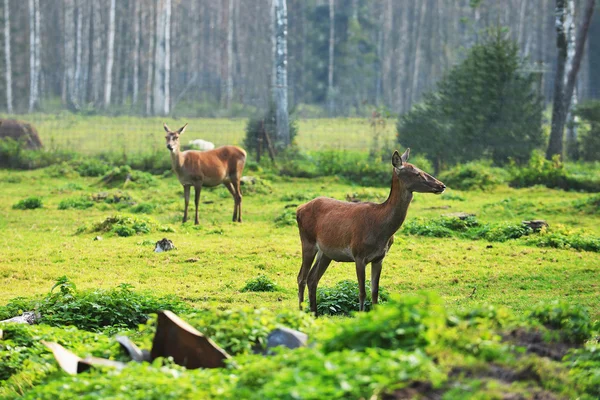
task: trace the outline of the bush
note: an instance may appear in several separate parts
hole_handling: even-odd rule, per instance
[[[131,183],[144,187],[149,186],[155,186],[157,182],[156,178],[149,173],[136,170],[133,170],[130,166],[126,165],[125,166],[113,168],[110,172],[103,176],[100,183],[108,187],[124,186]]]
[[[74,209],[78,209],[83,210],[92,207],[94,203],[89,197],[85,196],[79,196],[81,197],[68,198],[60,201],[58,207],[59,210]]]
[[[15,304],[9,303],[5,306],[0,308],[0,318],[18,315],[23,311],[34,310],[41,315],[40,323],[55,326],[74,326],[80,329],[91,331],[98,331],[108,327],[117,328],[136,328],[147,321],[150,313],[154,313],[160,310],[168,309],[177,313],[191,310],[186,304],[171,296],[159,297],[153,295],[133,292],[130,284],[121,284],[117,288],[108,290],[97,289],[86,291],[78,291],[74,283],[64,276],[57,280],[49,293],[42,298],[18,299]]]
[[[156,227],[156,223],[150,221],[145,219],[120,215],[114,215],[116,216],[107,217],[104,221],[94,224],[90,230],[92,232],[109,232],[121,237],[125,237],[132,236],[136,234],[146,234],[151,232]],[[89,231],[86,227],[79,229],[78,233]]]
[[[474,162],[458,165],[440,174],[439,178],[444,184],[450,188],[460,190],[492,190],[497,186],[505,182],[508,176],[506,172],[502,169],[492,167],[489,162],[482,161]]]
[[[110,164],[98,158],[94,157],[87,157],[89,158],[84,158],[74,163],[75,165],[75,169],[79,174],[80,176],[87,177],[99,177],[104,175],[111,170]]]
[[[571,249],[595,252],[600,252],[600,238],[581,234],[566,234],[562,232],[554,232],[550,231],[548,232],[544,232],[540,235],[537,235],[528,239],[526,243],[539,247],[549,247],[563,249]]]
[[[578,116],[590,125],[590,129],[587,132],[583,131],[579,138],[579,153],[584,161],[600,161],[600,100],[589,100],[579,104],[575,107],[574,114]]]
[[[136,213],[142,213],[149,214],[153,213],[156,208],[156,205],[152,203],[140,203],[131,207],[131,212]]]
[[[0,167],[4,168],[21,169],[33,169],[42,168],[63,162],[67,162],[77,157],[76,154],[70,151],[58,150],[47,151],[43,150],[27,150],[23,144],[11,138],[0,139]]]
[[[290,209],[288,208],[283,211],[279,216],[275,217],[274,222],[277,227],[292,226],[296,224],[296,210],[294,209]]]
[[[246,135],[244,141],[244,149],[257,153],[260,146],[262,149],[262,154],[267,156],[268,152],[267,143],[261,141],[265,134],[269,137],[271,144],[277,149],[281,147],[281,145],[278,141],[276,129],[276,112],[275,105],[271,103],[268,109],[264,114],[250,118],[246,126]],[[298,130],[297,122],[291,114],[289,117],[289,127],[290,143],[293,143],[297,134]]]
[[[510,182],[510,186],[519,188],[537,185],[543,185],[549,188],[553,188],[567,190],[579,190],[589,192],[596,192],[600,191],[600,178],[591,179],[586,177],[578,177],[568,173],[558,155],[554,156],[552,161],[546,160],[540,152],[534,152],[527,166],[522,168],[517,168],[513,166],[511,171],[512,177]]]
[[[577,305],[572,305],[558,300],[550,303],[545,303],[537,305],[529,314],[529,320],[536,320],[550,330],[559,331],[562,340],[568,342],[578,344],[582,344],[591,337],[593,330],[593,324],[587,310]]]
[[[273,292],[278,290],[277,286],[271,279],[264,275],[260,275],[260,276],[247,280],[244,287],[241,290],[241,292]]]
[[[357,281],[346,280],[338,282],[333,288],[325,287],[321,287],[317,289],[317,315],[342,315],[349,316],[354,312],[359,310],[359,290]],[[369,310],[373,307],[370,298],[370,281],[367,281],[365,285],[367,296],[365,300],[365,310]],[[388,301],[389,297],[387,290],[385,288],[379,287],[379,302],[382,303]]]
[[[497,27],[490,30],[483,40],[470,48],[464,60],[450,70],[448,74],[438,82],[436,91],[425,95],[423,102],[399,118],[397,128],[399,143],[424,152],[434,165],[436,174],[445,166],[467,161],[487,155],[497,164],[504,164],[513,159],[520,163],[527,160],[531,151],[543,144],[542,125],[543,101],[536,87],[540,77],[538,73],[527,72],[526,63],[519,55],[519,47],[502,28]]]
[[[21,200],[12,206],[13,209],[18,209],[22,210],[33,209],[41,208],[43,207],[42,200],[41,198],[34,196]]]
[[[449,237],[454,236],[455,232],[464,232],[473,227],[479,226],[479,224],[475,217],[469,217],[462,219],[455,217],[441,217],[436,219],[415,219],[410,221],[403,226],[403,231],[410,234],[423,236],[436,237]]]
[[[587,214],[596,214],[600,213],[600,194],[596,194],[581,200],[577,200],[573,203],[573,207],[579,211],[583,212]]]

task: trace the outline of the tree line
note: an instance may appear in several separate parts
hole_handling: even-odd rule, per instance
[[[55,0],[1,0],[3,22],[0,58],[0,110],[19,112],[65,108],[75,111],[108,111],[147,115],[187,114],[201,115],[220,108],[234,114],[236,109],[247,107],[266,108],[271,100],[276,71],[273,66],[275,31],[273,0]],[[382,107],[394,113],[405,113],[446,73],[464,57],[466,51],[480,40],[482,30],[489,25],[506,26],[529,63],[525,68],[542,72],[545,79],[542,85],[544,98],[551,99],[556,51],[553,0],[287,0],[287,85],[290,107],[301,106],[317,115],[362,115],[369,106]],[[599,96],[600,80],[590,73],[590,66],[599,56],[600,42],[591,33],[576,87],[581,98]],[[579,18],[584,1],[574,1],[575,18]]]

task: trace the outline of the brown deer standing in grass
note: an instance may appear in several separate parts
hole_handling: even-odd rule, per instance
[[[186,222],[188,218],[188,209],[191,187],[195,187],[195,225],[199,224],[198,208],[201,190],[203,186],[212,187],[222,184],[227,188],[234,198],[233,222],[242,222],[241,209],[242,196],[240,186],[240,182],[246,158],[246,152],[241,148],[234,146],[224,146],[208,151],[189,150],[181,152],[179,137],[185,130],[188,124],[175,131],[171,131],[165,123],[164,128],[167,133],[166,137],[166,146],[170,150],[173,169],[184,188],[185,209],[182,222]]]
[[[360,311],[364,311],[365,291],[365,266],[371,262],[371,289],[372,303],[377,305],[378,299],[379,283],[383,260],[393,243],[393,235],[400,227],[405,219],[414,192],[442,194],[446,186],[442,182],[407,162],[409,149],[400,156],[396,150],[392,157],[393,170],[391,188],[388,199],[382,204],[368,202],[360,203],[346,202],[324,197],[320,197],[298,207],[296,214],[302,248],[302,263],[298,278],[298,294],[300,310],[304,299],[304,288],[308,284],[310,307],[312,312],[317,313],[316,291],[319,282],[332,260],[342,262],[355,262],[359,288]]]

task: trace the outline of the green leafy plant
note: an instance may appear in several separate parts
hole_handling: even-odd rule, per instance
[[[25,199],[21,200],[12,206],[13,209],[25,210],[41,208],[43,207],[42,199],[39,197],[33,196]]]
[[[103,232],[110,232],[122,237],[132,236],[136,234],[146,234],[157,228],[157,224],[154,222],[146,219],[121,215],[113,215],[115,216],[108,217],[102,221],[93,225],[91,228],[84,227],[80,231]]]
[[[87,196],[79,196],[81,197],[76,197],[64,199],[59,202],[58,209],[61,210],[74,209],[78,209],[83,210],[92,207],[95,203]]]
[[[289,208],[284,210],[281,214],[276,217],[275,217],[274,221],[275,225],[279,227],[288,226],[292,226],[296,224],[296,210],[294,209],[289,209]]]
[[[543,303],[536,306],[529,313],[529,319],[537,321],[547,328],[553,330],[558,331],[562,340],[578,344],[582,344],[586,340],[590,338],[594,328],[588,312],[585,308],[556,300],[549,303]],[[595,328],[600,328],[600,325]]]
[[[271,279],[264,275],[260,275],[250,279],[246,281],[245,286],[241,290],[241,292],[271,292],[279,290],[277,286]]]
[[[334,287],[319,287],[317,290],[317,315],[350,315],[354,312],[359,310],[359,290],[357,281],[347,280],[339,281]],[[383,303],[389,300],[389,294],[385,288],[379,287],[379,301]],[[370,311],[372,305],[369,294],[365,302],[365,309]],[[370,281],[367,281],[365,286],[367,293],[370,293]]]
[[[473,161],[467,163],[458,165],[440,174],[439,177],[448,187],[459,190],[491,190],[506,181],[508,175],[503,169],[491,167],[490,162],[480,161]]]

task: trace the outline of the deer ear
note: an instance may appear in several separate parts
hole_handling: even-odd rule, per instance
[[[187,128],[188,124],[187,123],[177,131],[178,134],[182,134],[185,130]]]
[[[403,168],[402,161],[401,157],[398,151],[394,151],[392,158],[392,164],[395,168],[399,168],[399,169]]]
[[[401,159],[403,163],[406,163],[409,157],[410,149],[411,148],[407,148],[405,152],[402,154]]]
[[[164,123],[163,126],[166,132],[169,133],[170,131],[169,127],[165,124],[167,123]]]

